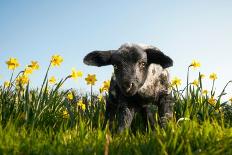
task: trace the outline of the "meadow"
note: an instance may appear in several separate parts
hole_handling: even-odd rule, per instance
[[[56,67],[62,66],[63,58],[59,55],[53,55],[44,77],[41,79],[42,85],[34,90],[30,86],[30,75],[40,68],[38,61],[33,61],[21,71],[17,72],[16,71],[20,64],[16,58],[11,58],[6,61],[6,65],[11,73],[11,77],[0,86],[0,154],[107,154],[165,154],[228,154],[232,154],[232,98],[222,99],[226,94],[227,87],[231,86],[232,81],[228,81],[223,90],[217,96],[215,90],[215,83],[217,79],[217,74],[213,73],[207,76],[199,72],[199,76],[194,81],[190,81],[191,72],[193,68],[198,68],[202,65],[198,61],[194,61],[187,66],[186,80],[182,80],[175,76],[171,81],[170,86],[175,101],[174,112],[174,119],[169,121],[166,128],[160,128],[158,121],[157,109],[154,105],[154,116],[156,123],[154,130],[149,127],[145,130],[141,125],[141,121],[138,115],[133,122],[132,128],[127,130],[120,134],[115,132],[110,132],[109,128],[102,129],[104,118],[104,114],[108,89],[110,84],[109,80],[104,81],[101,88],[99,88],[99,93],[93,92],[93,88],[97,79],[96,75],[89,73],[87,77],[83,77],[83,72],[72,68],[70,74],[59,81],[57,81],[55,76],[49,77],[49,71]],[[86,84],[90,86],[84,95],[73,89],[63,90],[62,85],[68,80],[79,78],[85,78]],[[212,81],[212,85],[211,90],[204,90],[203,79]],[[186,86],[180,89],[179,85],[184,81]]]

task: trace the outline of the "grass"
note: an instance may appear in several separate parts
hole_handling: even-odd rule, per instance
[[[91,93],[81,94],[72,90],[62,90],[61,86],[67,79],[72,78],[72,74],[54,84],[49,84],[48,73],[52,65],[52,59],[48,68],[40,88],[36,89],[31,89],[30,84],[27,80],[17,79],[24,74],[24,70],[15,76],[13,71],[9,83],[0,87],[0,154],[182,154],[232,154],[232,110],[231,101],[222,102],[222,98],[226,93],[226,88],[230,85],[231,81],[229,81],[219,95],[216,98],[214,85],[216,78],[212,78],[212,89],[207,92],[203,90],[203,86],[202,77],[200,73],[197,82],[193,83],[189,82],[189,71],[192,66],[188,66],[187,81],[186,87],[182,90],[177,85],[181,82],[177,80],[172,81],[172,92],[175,100],[174,113],[174,119],[170,121],[165,129],[161,128],[158,124],[157,108],[153,106],[156,123],[154,130],[142,128],[139,116],[133,121],[132,129],[129,129],[120,134],[113,132],[112,134],[108,128],[102,129],[104,119],[105,103],[105,99],[107,96],[107,81],[101,90],[106,90],[101,93],[102,97],[92,92],[93,81],[89,81],[91,89]],[[55,56],[61,59],[61,57]]]
[[[189,154],[231,154],[232,136],[232,129],[223,127],[216,122],[205,121],[200,124],[196,121],[181,122],[183,124],[170,123],[167,129],[163,130],[158,127],[152,132],[140,133],[142,132],[132,133],[127,131],[120,135],[112,135],[105,130],[91,127],[86,121],[77,124],[72,128],[68,129],[66,128],[62,128],[56,131],[48,127],[44,129],[38,128],[29,128],[25,126],[17,127],[13,124],[8,124],[4,129],[0,128],[0,147],[1,145],[0,154],[7,154],[103,154],[107,149],[110,154]]]

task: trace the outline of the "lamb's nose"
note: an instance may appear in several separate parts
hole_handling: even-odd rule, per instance
[[[124,83],[124,84],[126,92],[130,92],[133,87],[134,87],[134,83],[133,82],[129,83],[128,82]]]

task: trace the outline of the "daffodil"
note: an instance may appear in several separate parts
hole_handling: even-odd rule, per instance
[[[37,61],[31,61],[31,64],[27,67],[30,67],[34,70],[38,70],[40,66],[39,65]]]
[[[173,86],[177,86],[181,85],[181,79],[177,77],[174,77],[171,82],[172,87]]]
[[[23,74],[24,75],[19,76],[16,80],[16,84],[19,85],[23,85],[21,86],[28,84],[29,80],[28,76]]]
[[[209,77],[211,80],[216,80],[217,78],[217,74],[215,73],[211,73]]]
[[[190,67],[197,68],[201,66],[200,62],[195,60],[194,59],[190,65]]]
[[[56,83],[56,79],[53,75],[49,80],[49,83],[54,84]]]
[[[81,71],[77,71],[75,70],[77,69],[73,68],[70,76],[72,77],[70,78],[77,79],[78,77],[82,77],[83,76],[83,72]]]
[[[13,70],[15,70],[18,66],[19,68],[19,63],[17,59],[15,58],[11,58],[7,61],[6,62],[6,63],[8,67],[8,69]]]
[[[192,83],[193,85],[197,87],[199,84],[199,82],[196,78]]]
[[[94,74],[88,74],[88,75],[85,79],[85,80],[87,83],[87,85],[95,85],[96,80],[97,82],[96,75]]]
[[[208,101],[211,105],[215,105],[216,104],[216,100],[212,95],[212,97],[208,99]]]
[[[103,85],[100,89],[100,93],[102,93],[104,91],[108,92],[107,91],[109,90],[110,84],[110,80],[107,80],[103,82]]]
[[[202,91],[202,94],[206,94],[204,95],[208,94],[208,89],[207,91],[206,89]]]
[[[206,77],[205,76],[204,74],[200,74],[200,78],[202,79]]]
[[[9,87],[10,86],[10,82],[9,81],[5,81],[4,84],[5,87]]]
[[[73,100],[73,93],[71,92],[70,91],[67,95],[67,99],[72,100]]]
[[[101,94],[99,95],[98,96],[98,100],[101,101],[103,100],[103,95]]]
[[[64,110],[63,113],[63,118],[65,118],[65,119],[69,117],[68,111],[66,110]]]
[[[51,65],[54,66],[60,66],[63,61],[63,58],[59,55],[53,55],[51,59]]]
[[[81,99],[77,102],[77,106],[80,107],[84,112],[86,110],[86,106]]]
[[[29,75],[33,73],[33,69],[30,67],[26,67],[24,71],[25,76],[26,75]]]

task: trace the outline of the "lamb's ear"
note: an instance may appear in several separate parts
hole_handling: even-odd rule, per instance
[[[110,51],[94,51],[90,53],[85,56],[83,62],[88,65],[96,66],[100,67],[101,66],[110,65],[111,63],[111,56],[114,51],[112,50],[108,50]]]
[[[153,63],[160,64],[163,68],[167,68],[173,66],[173,61],[170,57],[166,55],[157,48],[147,48],[149,49],[145,49],[145,51],[147,54],[148,63]]]

